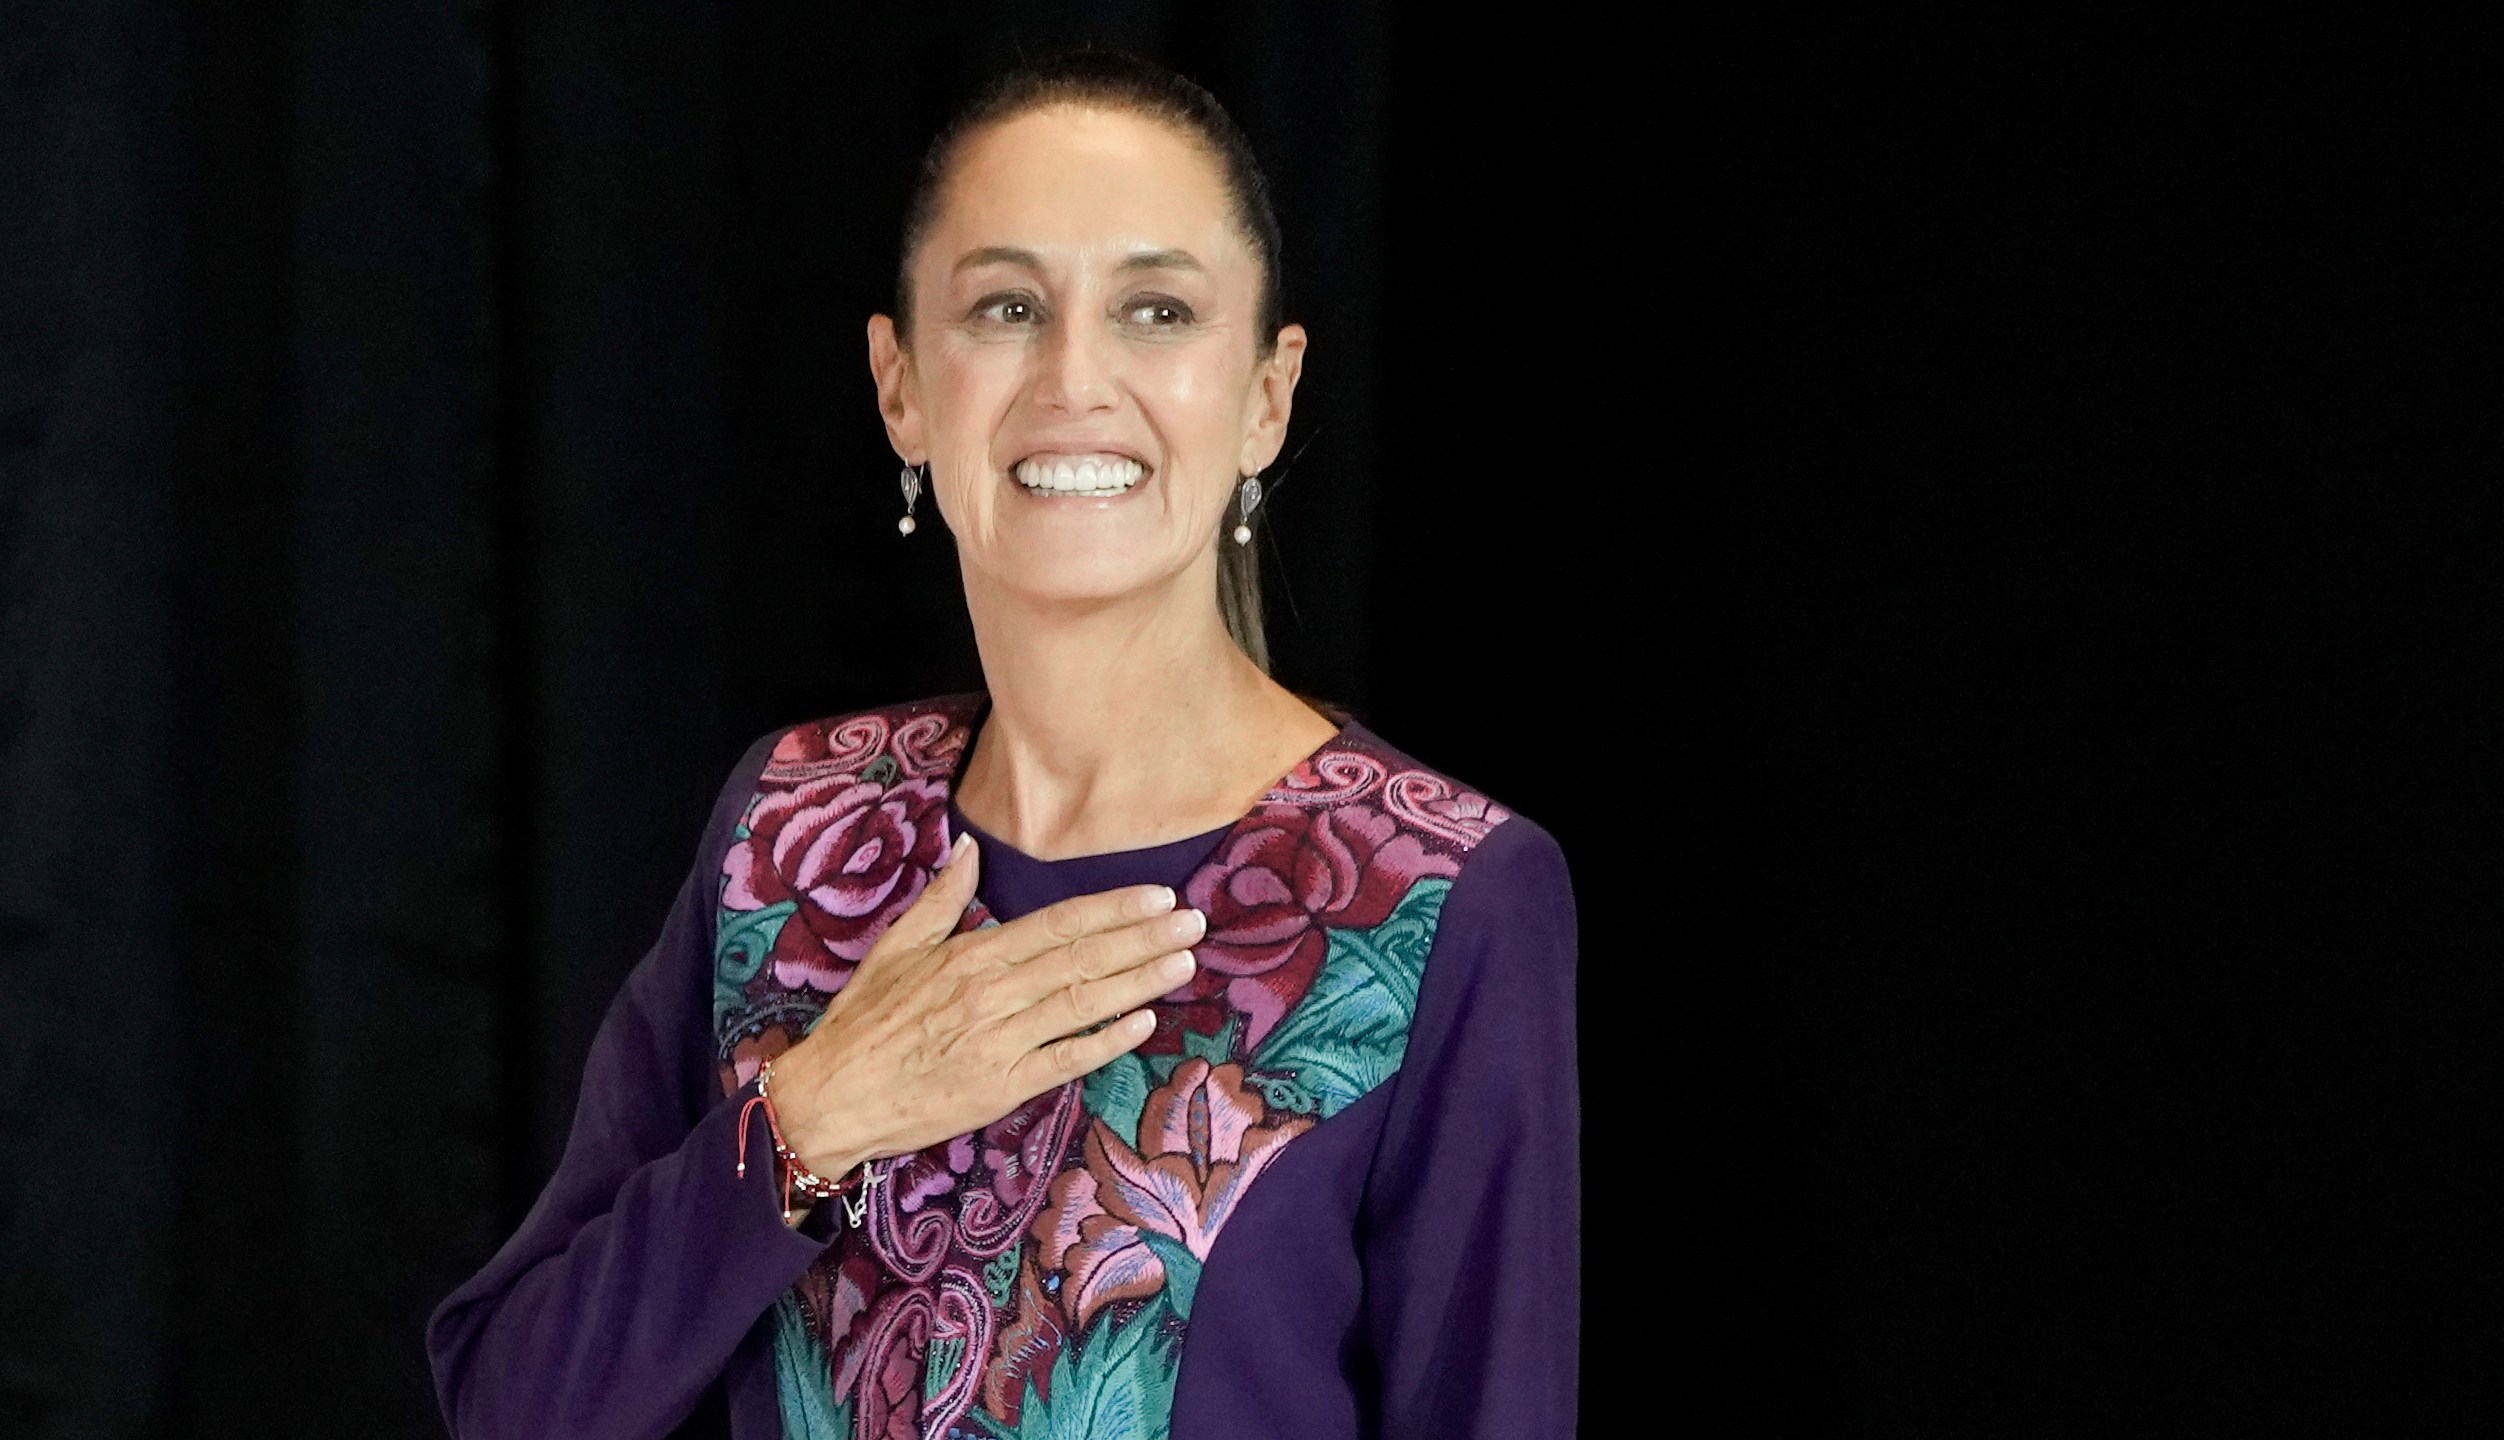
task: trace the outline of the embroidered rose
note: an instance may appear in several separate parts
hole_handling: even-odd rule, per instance
[[[749,815],[750,836],[732,849],[726,863],[725,907],[733,911],[753,910],[794,899],[798,910],[782,927],[769,954],[776,980],[788,989],[806,985],[828,993],[838,990],[879,934],[915,899],[944,855],[945,790],[937,780],[905,780],[886,787],[838,775],[762,795]]]
[[[1456,875],[1459,865],[1373,805],[1352,803],[1330,808],[1275,808],[1246,823],[1186,889],[1185,902],[1208,915],[1208,936],[1195,950],[1201,968],[1173,997],[1181,1001],[1202,1001],[1221,993],[1249,1020],[1242,1046],[1254,1047],[1310,986],[1327,950],[1322,929],[1380,925],[1419,877]]]
[[[1063,1275],[1059,1300],[1074,1334],[1111,1303],[1154,1295],[1167,1281],[1165,1266],[1144,1237],[1150,1232],[1174,1241],[1202,1261],[1249,1185],[1293,1137],[1314,1125],[1311,1117],[1294,1116],[1266,1125],[1263,1100],[1243,1085],[1239,1064],[1215,1065],[1197,1056],[1185,1060],[1144,1102],[1136,1150],[1100,1119],[1091,1120],[1084,1142],[1084,1165],[1057,1175],[1029,1231],[1040,1244],[1042,1265]]]

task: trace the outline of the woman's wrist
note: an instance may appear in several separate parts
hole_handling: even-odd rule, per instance
[[[870,1148],[850,1135],[845,1127],[850,1108],[826,1105],[827,1083],[806,1046],[785,1052],[770,1062],[773,1102],[787,1143],[810,1172],[827,1182],[844,1183],[858,1167],[874,1156]]]

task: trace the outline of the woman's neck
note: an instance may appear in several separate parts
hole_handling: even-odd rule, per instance
[[[970,821],[1025,853],[1047,859],[1145,847],[1197,834],[1235,821],[1282,773],[1329,738],[1336,726],[1266,676],[1233,642],[1215,605],[1185,601],[1200,590],[1187,573],[1171,593],[1089,608],[1038,609],[1025,600],[991,591],[969,573],[966,592],[992,704],[954,798]]]

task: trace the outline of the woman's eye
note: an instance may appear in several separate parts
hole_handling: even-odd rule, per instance
[[[1168,328],[1186,324],[1193,318],[1189,309],[1178,301],[1168,300],[1149,300],[1135,303],[1128,312],[1129,320],[1153,328]]]
[[[1026,298],[1009,296],[996,298],[986,302],[978,311],[983,317],[1014,325],[1032,324],[1037,316],[1036,307]]]

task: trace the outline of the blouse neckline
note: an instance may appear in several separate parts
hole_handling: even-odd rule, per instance
[[[992,705],[987,691],[974,691],[974,710],[964,721],[966,739],[951,762],[946,775],[948,841],[961,829],[972,832],[984,849],[987,863],[993,854],[1004,854],[1012,866],[1030,867],[1027,874],[1065,876],[1093,871],[1130,870],[1133,862],[1153,862],[1170,859],[1196,860],[1189,878],[1196,881],[1236,836],[1255,822],[1269,806],[1298,800],[1291,784],[1300,773],[1309,773],[1333,752],[1356,744],[1367,732],[1351,713],[1327,703],[1307,701],[1338,728],[1273,779],[1262,795],[1237,818],[1205,832],[1155,846],[1046,860],[1023,853],[972,824],[958,808],[954,796]]]
[[[952,798],[947,802],[950,833],[970,833],[981,848],[986,871],[1005,865],[1044,874],[1055,874],[1106,867],[1159,871],[1186,860],[1195,859],[1213,849],[1242,822],[1230,821],[1198,834],[1155,845],[1051,859],[1037,857],[1019,849],[969,820]]]

